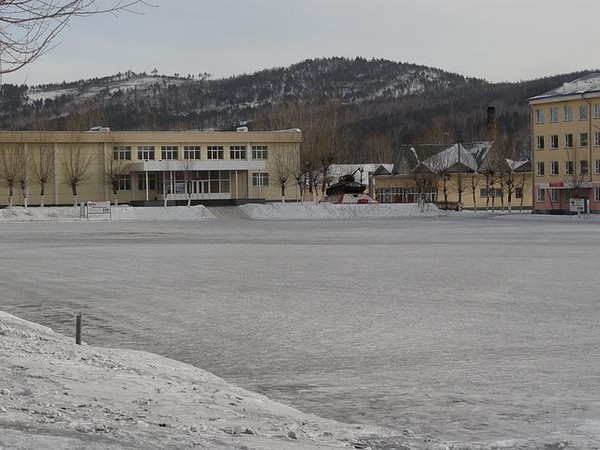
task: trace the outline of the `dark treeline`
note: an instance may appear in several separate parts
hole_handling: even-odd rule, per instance
[[[295,105],[327,111],[333,100],[344,112],[338,115],[336,125],[344,132],[346,149],[338,156],[339,162],[363,162],[374,156],[366,150],[383,144],[392,147],[409,143],[447,143],[454,139],[468,142],[485,138],[487,106],[496,107],[497,133],[504,135],[523,136],[522,156],[529,152],[529,109],[525,100],[590,72],[579,72],[514,83],[489,83],[483,80],[465,77],[429,67],[378,59],[327,58],[304,61],[286,68],[267,69],[251,74],[213,80],[209,74],[161,76],[154,70],[151,74],[127,72],[108,77],[31,87],[4,85],[0,92],[0,127],[5,130],[81,130],[98,125],[108,126],[115,130],[204,130],[208,129],[229,130],[244,124],[252,129],[269,128],[274,123],[286,127],[301,127],[293,118],[276,120],[272,116],[282,112],[282,105]]]

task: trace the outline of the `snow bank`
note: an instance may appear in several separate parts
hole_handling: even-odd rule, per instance
[[[437,216],[445,214],[432,204],[427,204],[423,210],[416,204],[344,204],[322,203],[317,204],[311,203],[270,203],[268,204],[247,204],[239,207],[251,218],[262,220],[279,220],[298,219],[302,220],[323,219],[388,218],[411,216]]]
[[[207,208],[201,205],[187,207],[187,206],[153,207],[133,207],[126,205],[111,207],[112,215],[112,220],[212,220],[216,218]],[[80,218],[80,207],[31,207],[27,208],[21,207],[12,207],[8,208],[0,209],[0,221],[15,222],[46,221],[72,221],[87,220]],[[109,215],[90,216],[90,220],[109,220]]]
[[[212,374],[192,366],[145,352],[99,348],[75,345],[74,341],[49,329],[0,312],[0,448],[20,449],[39,448],[83,448],[90,449],[113,448],[151,448],[269,449],[366,448],[369,439],[386,439],[393,434],[382,428],[347,425],[306,414],[230,384]]]

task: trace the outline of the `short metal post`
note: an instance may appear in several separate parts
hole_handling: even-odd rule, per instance
[[[76,317],[76,344],[81,345],[81,335],[82,317],[82,313],[79,313]]]

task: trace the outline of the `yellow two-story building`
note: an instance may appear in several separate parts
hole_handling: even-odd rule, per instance
[[[533,183],[533,211],[540,213],[568,213],[571,209],[572,199],[584,199],[592,212],[600,212],[600,74],[595,73],[564,84],[550,91],[528,99],[531,110],[532,161]]]
[[[7,194],[0,196],[0,205],[62,205],[85,201],[115,201],[141,205],[155,202],[184,203],[241,203],[249,201],[272,201],[282,199],[282,179],[289,177],[283,190],[289,199],[298,199],[299,193],[294,177],[299,171],[302,133],[298,130],[263,132],[249,132],[244,128],[232,132],[168,131],[112,131],[107,128],[98,127],[84,132],[60,131],[0,132],[0,185]]]

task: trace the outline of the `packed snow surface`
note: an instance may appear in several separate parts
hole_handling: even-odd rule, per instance
[[[395,204],[397,211],[379,215],[388,205],[272,205],[233,208],[234,213],[204,207],[142,208],[117,207],[130,212],[126,221],[116,210],[112,221],[79,219],[73,208],[55,209],[53,219],[34,211],[3,210],[0,222],[1,309],[73,337],[76,313],[84,313],[84,346],[74,346],[73,339],[4,314],[0,315],[0,448],[189,448],[324,448],[335,447],[385,449],[418,448],[490,449],[503,448],[600,448],[600,415],[598,362],[597,253],[600,243],[597,218],[544,217],[518,214],[448,213]],[[351,216],[346,206],[358,208]]]

